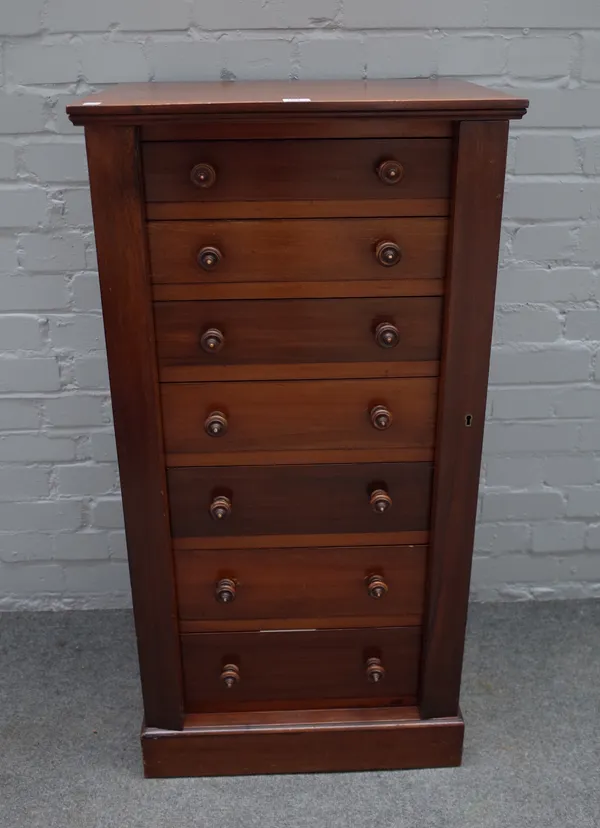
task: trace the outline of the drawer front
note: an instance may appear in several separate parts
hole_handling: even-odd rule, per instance
[[[186,711],[255,709],[285,706],[285,702],[304,703],[325,702],[325,706],[345,706],[351,701],[366,706],[384,703],[414,704],[417,691],[421,631],[419,627],[366,630],[345,630],[186,634],[181,637]],[[375,674],[379,673],[379,681],[370,680]]]
[[[433,446],[438,382],[434,376],[424,378],[303,381],[161,384],[165,447],[168,454],[188,454],[317,449],[366,449],[428,447]]]
[[[146,199],[151,202],[190,201],[262,201],[288,199],[382,199],[431,198],[448,199],[450,190],[451,141],[447,139],[413,140],[409,139],[349,140],[164,142],[144,143],[142,147]],[[389,165],[378,171],[384,161],[396,161],[399,166],[393,168]]]
[[[283,553],[278,549],[216,550],[177,550],[175,556],[179,616],[184,630],[262,629],[287,627],[386,626],[420,625],[422,618],[425,586],[426,546],[396,546],[386,547],[287,549]]]
[[[286,300],[157,302],[154,307],[159,368],[163,380],[207,378],[202,373],[213,372],[217,380],[224,366],[237,366],[247,369],[250,379],[257,366],[288,366],[292,373],[294,364],[317,364],[380,363],[385,366],[391,363],[401,371],[398,363],[435,362],[439,360],[443,300],[440,296],[423,298],[388,298],[317,300]]]
[[[168,470],[172,533],[174,538],[237,538],[252,536],[306,535],[422,531],[428,529],[432,466],[429,462],[372,464],[366,463],[302,466],[284,466],[173,468]],[[232,506],[221,519],[211,516],[222,502],[219,498],[227,498]],[[382,512],[374,508],[383,502],[378,493],[386,490],[392,502]]]
[[[447,220],[442,218],[368,218],[370,219],[189,221],[148,222],[148,230],[152,280],[157,283],[199,283],[348,281],[359,280],[442,279],[445,271]]]

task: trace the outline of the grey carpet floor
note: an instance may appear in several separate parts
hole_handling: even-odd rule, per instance
[[[133,630],[130,614],[121,611],[24,614],[0,614],[0,828],[213,828],[302,828],[306,826],[364,828],[598,828],[600,824],[600,601],[533,604],[475,605],[471,608],[462,701],[467,726],[464,765],[457,769],[362,773],[163,780],[143,780],[138,742],[141,711]]]

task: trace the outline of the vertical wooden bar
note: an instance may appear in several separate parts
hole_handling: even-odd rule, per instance
[[[466,121],[458,126],[454,190],[454,206],[451,226],[434,478],[434,495],[432,511],[432,534],[428,572],[428,604],[425,617],[420,692],[420,711],[423,718],[454,716],[458,713],[459,696],[480,470],[491,340],[508,132],[508,121]]]
[[[175,730],[183,727],[183,705],[180,655],[170,535],[153,323],[137,133],[134,127],[95,125],[86,127],[86,138],[114,416],[121,481],[146,725]]]

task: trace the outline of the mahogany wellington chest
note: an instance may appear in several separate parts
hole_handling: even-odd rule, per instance
[[[85,127],[145,713],[142,741],[146,775],[164,776],[355,770],[459,765],[463,738],[459,693],[482,439],[509,119],[523,116],[528,102],[459,81],[419,81],[147,84],[116,86],[69,107],[71,121]]]

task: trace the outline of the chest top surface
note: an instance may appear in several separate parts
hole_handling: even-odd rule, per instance
[[[68,106],[69,117],[77,125],[103,120],[142,123],[167,116],[176,117],[247,112],[308,113],[329,112],[352,113],[396,113],[414,117],[426,115],[456,119],[482,118],[519,118],[524,115],[528,102],[524,99],[459,80],[401,79],[361,81],[292,81],[141,83],[119,84]]]

